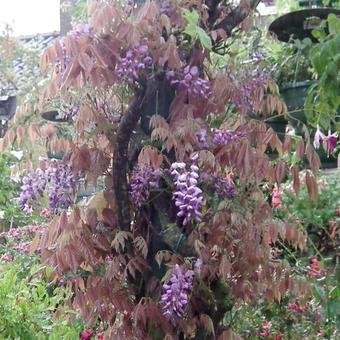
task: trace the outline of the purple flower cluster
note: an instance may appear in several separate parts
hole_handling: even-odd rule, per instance
[[[65,41],[65,36],[58,41],[62,53],[61,58],[58,58],[55,63],[56,71],[61,73],[65,71],[71,59],[71,57],[67,52]],[[80,37],[92,35],[94,29],[91,25],[87,24],[80,24],[76,26],[76,28],[67,33],[67,36],[72,38],[74,41],[78,41]]]
[[[125,57],[122,57],[120,61],[116,67],[116,72],[119,82],[126,82],[131,85],[133,85],[137,83],[142,75],[149,69],[151,68],[153,60],[149,54],[149,49],[147,45],[141,45],[135,48],[130,49],[126,52]]]
[[[173,14],[173,10],[172,5],[170,0],[163,0],[160,7],[160,13],[169,17]]]
[[[38,200],[43,197],[47,188],[49,193],[49,204],[52,209],[64,208],[68,208],[72,201],[72,198],[75,193],[76,180],[72,172],[71,168],[66,165],[59,165],[46,169],[45,171],[39,168],[32,171],[26,176],[23,179],[21,189],[22,190],[19,199],[19,205],[21,209],[28,213],[32,212],[34,207],[38,205]]]
[[[256,96],[257,90],[265,85],[268,81],[269,77],[269,73],[259,67],[256,68],[249,75],[247,72],[243,75],[241,80],[236,79],[236,77],[230,74],[229,77],[235,86],[235,90],[232,96],[232,100],[237,109],[242,113],[247,114],[255,114],[254,109],[256,100]]]
[[[246,136],[244,135],[246,134],[232,130],[219,129],[215,129],[213,132],[213,137],[212,142],[216,145],[226,145],[234,141],[238,141]]]
[[[78,40],[81,36],[92,35],[94,29],[92,25],[88,24],[78,24],[74,29],[67,33],[67,35]]]
[[[59,165],[56,167],[50,167],[46,172],[46,177],[49,183],[49,197],[50,207],[53,209],[59,209],[57,208],[67,209],[72,202],[73,197],[75,193],[76,180],[70,167],[66,165]]]
[[[25,176],[24,176],[22,180],[21,193],[19,199],[19,204],[20,208],[26,212],[30,212],[32,210],[32,206],[36,203],[39,197],[43,197],[47,182],[45,173],[42,169],[38,168],[33,170]]]
[[[209,147],[209,145],[207,139],[207,130],[202,128],[197,133],[196,131],[196,136],[198,140],[198,144],[200,149],[208,149]]]
[[[230,198],[230,199],[235,197],[236,191],[235,187],[233,183],[230,183],[227,178],[219,177],[221,176],[212,176],[212,183],[214,191],[214,192],[223,197]]]
[[[189,300],[189,296],[193,286],[194,271],[190,270],[183,271],[181,267],[177,264],[176,264],[172,275],[168,283],[163,285],[164,292],[161,297],[162,306],[163,314],[166,318],[170,319],[175,316],[182,318],[184,314],[184,309],[187,304]]]
[[[200,77],[199,76],[199,70],[197,66],[189,66],[189,65],[184,68],[182,73],[177,74],[173,71],[167,71],[167,77],[171,80],[171,84],[179,87],[188,91],[189,95],[199,97],[208,98],[211,93],[210,87],[208,81]]]
[[[184,218],[182,223],[185,225],[191,222],[192,218],[197,222],[195,223],[200,223],[202,219],[202,215],[201,213],[203,197],[202,195],[202,191],[197,185],[197,179],[199,178],[198,171],[199,170],[197,166],[193,164],[190,167],[190,171],[187,171],[185,163],[180,163],[176,162],[171,165],[171,175],[175,178],[176,190],[173,195],[175,199],[175,204],[179,210],[176,217]]]
[[[78,106],[74,106],[64,111],[64,114],[68,117],[73,117],[77,115],[80,111],[80,107]]]
[[[133,203],[136,207],[141,207],[150,196],[150,189],[154,189],[159,187],[159,181],[162,174],[161,170],[154,170],[151,166],[147,165],[143,165],[142,167],[135,167],[132,173],[130,184],[130,196]]]

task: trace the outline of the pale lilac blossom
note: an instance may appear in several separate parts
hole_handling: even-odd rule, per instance
[[[200,223],[202,220],[202,213],[201,213],[203,197],[202,195],[202,191],[197,185],[199,176],[198,172],[199,168],[193,164],[190,167],[190,171],[186,171],[186,163],[180,163],[176,162],[171,165],[171,175],[175,178],[176,190],[173,195],[175,199],[175,204],[179,210],[176,217],[183,218],[183,226],[189,223],[194,219],[196,223]]]
[[[194,275],[194,271],[190,270],[183,270],[177,263],[174,268],[173,273],[168,283],[163,285],[163,289],[164,293],[162,294],[161,299],[163,314],[166,318],[173,320],[174,317],[182,318],[184,315],[184,310],[189,301],[189,296],[191,292],[193,285]]]

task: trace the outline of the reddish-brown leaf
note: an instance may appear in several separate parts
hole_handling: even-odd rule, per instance
[[[294,165],[291,170],[291,171],[293,178],[293,188],[296,194],[298,194],[300,187],[299,167],[296,165]]]
[[[308,171],[306,172],[306,176],[305,178],[308,191],[310,198],[315,201],[316,199],[317,201],[318,193],[318,188],[316,180],[314,175]]]
[[[300,160],[303,158],[305,151],[305,144],[303,139],[301,138],[298,143],[296,149],[296,157],[299,161]]]

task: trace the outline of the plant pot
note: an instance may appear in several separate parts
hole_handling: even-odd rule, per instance
[[[42,118],[50,122],[59,124],[60,123],[70,123],[73,121],[68,117],[66,116],[61,114],[57,111],[53,110],[54,111],[47,111],[41,114]]]
[[[84,183],[84,179],[80,179],[79,182],[79,188],[77,194],[77,202],[81,201],[84,199],[88,198],[98,192],[103,191],[104,191],[105,187],[104,177],[99,177],[97,182],[97,186],[92,185],[94,184],[89,184],[85,187]]]
[[[302,130],[303,124],[307,124],[307,120],[304,111],[304,106],[305,102],[310,86],[316,82],[314,81],[306,81],[302,82],[297,82],[292,84],[288,84],[280,88],[280,92],[287,106],[288,111],[290,111],[286,115],[287,119],[292,126],[295,130],[295,132],[300,135],[304,132]]]
[[[5,134],[7,130],[8,122],[14,115],[16,111],[17,107],[17,101],[16,96],[1,96],[0,99],[0,138],[4,137]]]
[[[283,141],[285,135],[286,129],[288,122],[286,118],[282,116],[278,117],[272,118],[269,118],[267,121],[266,119],[266,124],[274,130],[278,135],[281,141]]]
[[[48,150],[47,153],[48,158],[51,159],[55,159],[62,160],[65,154],[65,153],[66,152],[62,151],[58,153],[54,153],[50,150]]]
[[[272,22],[269,27],[269,32],[274,33],[277,37],[279,41],[288,42],[292,39],[290,38],[303,40],[305,38],[310,38],[313,42],[317,42],[317,39],[313,36],[312,32],[317,26],[316,25],[321,22],[327,18],[329,14],[333,13],[336,15],[340,15],[340,10],[333,8],[310,8],[297,11],[291,12],[279,17]]]

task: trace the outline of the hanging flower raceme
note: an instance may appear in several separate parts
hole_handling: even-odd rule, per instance
[[[189,296],[193,286],[194,272],[195,271],[189,270],[184,271],[177,263],[174,268],[173,273],[168,283],[163,285],[164,292],[161,297],[162,308],[164,316],[169,319],[176,317],[182,318],[184,314],[184,310],[189,300]]]
[[[128,50],[125,55],[116,66],[116,72],[119,82],[126,82],[131,85],[135,85],[140,79],[142,75],[147,70],[151,68],[153,60],[149,54],[149,49],[147,45],[140,45],[140,46]]]
[[[47,182],[46,178],[45,173],[42,169],[38,168],[33,170],[23,177],[22,182],[21,191],[19,199],[19,205],[22,210],[28,213],[32,212],[33,206],[36,205],[39,198],[43,197]]]
[[[167,77],[171,80],[171,84],[177,86],[181,89],[187,90],[188,94],[194,96],[198,97],[202,97],[206,99],[210,96],[211,92],[210,87],[208,81],[200,77],[199,76],[199,70],[197,66],[186,66],[183,70],[183,72],[177,74],[173,71],[167,71]]]
[[[216,145],[226,145],[232,142],[240,140],[246,136],[245,134],[237,131],[232,130],[220,129],[215,129],[213,132],[213,137],[212,142]]]
[[[28,213],[32,212],[35,208],[39,206],[39,199],[42,198],[47,190],[49,195],[49,204],[52,209],[56,209],[60,208],[65,209],[69,207],[75,194],[76,180],[70,167],[66,165],[57,165],[44,170],[38,168],[32,171],[22,179],[23,184],[21,187],[21,193],[19,199],[19,205],[21,209]]]
[[[50,207],[53,209],[59,209],[57,208],[67,209],[70,205],[75,192],[76,181],[72,171],[70,167],[66,165],[60,165],[56,167],[51,167],[47,169],[46,173],[46,177],[49,183],[49,195]]]
[[[140,207],[149,199],[150,193],[150,189],[159,188],[159,181],[162,174],[161,170],[154,170],[150,165],[144,165],[140,167],[135,167],[132,173],[130,185],[130,196],[132,201],[135,206]]]
[[[329,129],[327,137],[321,130],[318,124],[317,129],[314,138],[313,146],[317,149],[319,148],[321,143],[324,143],[327,154],[329,157],[329,154],[333,152],[333,151],[336,147],[338,139],[338,133],[334,132],[333,134]]]
[[[196,223],[200,223],[202,219],[202,215],[201,213],[203,197],[202,195],[202,191],[197,185],[197,180],[199,177],[198,170],[199,170],[197,166],[193,164],[190,167],[190,171],[187,171],[185,163],[180,163],[176,162],[171,165],[171,175],[175,178],[176,190],[173,195],[175,199],[175,205],[178,207],[179,211],[177,214],[178,217],[183,218],[183,225],[186,225],[194,219]]]

